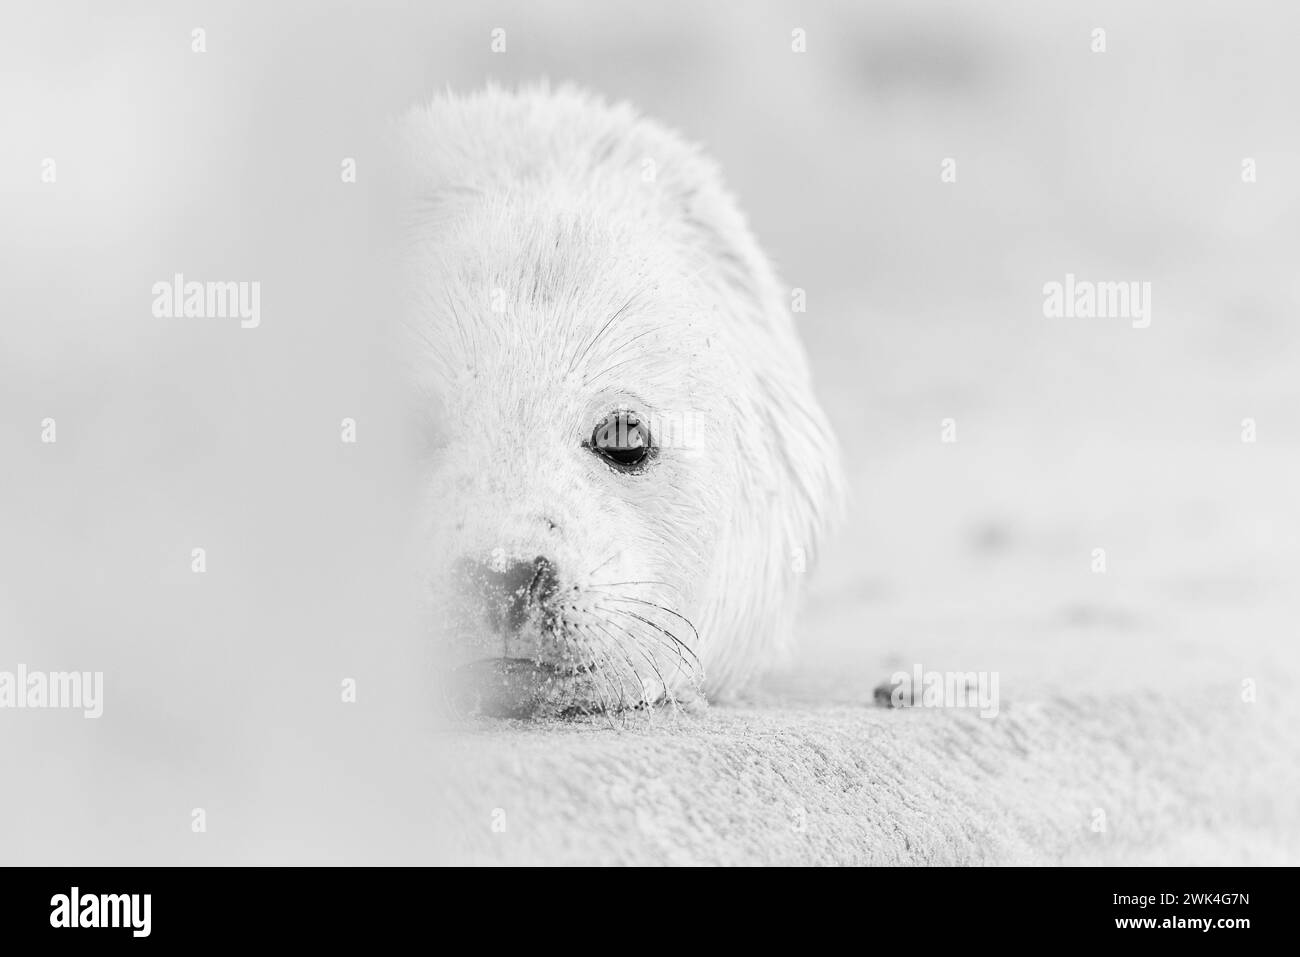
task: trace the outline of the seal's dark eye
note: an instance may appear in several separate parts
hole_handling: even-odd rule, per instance
[[[584,444],[613,467],[621,471],[634,472],[644,467],[657,451],[649,428],[637,413],[630,411],[615,411],[599,422],[593,430],[590,440]]]

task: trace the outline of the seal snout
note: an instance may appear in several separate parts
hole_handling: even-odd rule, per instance
[[[477,635],[473,642],[483,657],[456,670],[456,687],[452,700],[458,711],[506,717],[524,717],[536,710],[548,695],[578,669],[557,653],[555,631],[560,580],[554,563],[543,555],[528,559],[507,559],[499,550],[486,561],[463,559],[456,563],[454,576],[460,597],[468,613],[469,634]]]
[[[546,557],[538,556],[530,561],[488,562],[461,561],[459,568],[459,576],[463,592],[467,597],[479,604],[492,631],[505,639],[518,635],[531,620],[544,625],[551,616],[551,604],[558,587],[558,578],[553,564]]]

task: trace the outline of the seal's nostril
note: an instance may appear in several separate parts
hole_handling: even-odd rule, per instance
[[[555,569],[549,560],[539,556],[531,561],[510,563],[498,572],[489,563],[463,562],[458,567],[458,575],[466,591],[483,602],[484,609],[494,627],[509,634],[517,632],[531,614],[547,614],[552,598],[558,589],[558,581]]]
[[[546,558],[538,556],[532,563],[533,574],[528,591],[528,599],[536,604],[541,605],[548,601],[557,588],[557,578],[554,567]]]

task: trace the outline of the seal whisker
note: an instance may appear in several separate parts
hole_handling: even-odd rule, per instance
[[[583,352],[570,363],[566,375],[572,374],[580,363],[584,360],[591,349],[604,335],[610,327],[631,305],[638,295],[634,292],[624,303],[606,322],[596,335],[589,341]]]
[[[693,632],[697,646],[701,642],[698,631],[692,622],[687,617],[676,611],[658,603],[634,597],[621,595],[613,596],[607,596],[608,600],[614,601],[631,602],[655,608],[675,617],[684,623]]]
[[[636,635],[630,632],[628,636],[632,638],[634,647],[645,659],[655,673],[662,685],[664,694],[672,705],[676,707],[677,703],[676,699],[670,688],[669,684],[651,655],[646,652],[636,640]],[[599,628],[611,641],[617,643],[613,635],[600,623],[595,623],[595,627]],[[646,697],[643,684],[642,691],[642,702],[648,704],[652,703]]]
[[[613,672],[612,661],[603,649],[598,649],[593,646],[592,650],[604,663],[606,667],[594,671],[594,683],[601,702],[602,710],[610,721],[613,728],[612,713],[605,696],[605,691],[609,691],[612,697],[613,693],[617,690],[620,711],[625,703],[625,698],[622,692],[621,682],[616,689],[612,683],[611,673]]]
[[[638,705],[646,703],[647,699],[644,681],[640,678],[635,665],[628,653],[623,643],[618,641],[608,630],[595,621],[592,625],[600,630],[608,640],[610,647],[617,648],[628,668],[628,676],[636,681],[640,691],[638,698]],[[650,667],[654,667],[653,662]]]
[[[623,552],[619,551],[615,551],[607,558],[594,568],[589,571],[586,577],[590,577],[603,568],[619,556]]]
[[[620,343],[609,352],[611,358],[619,354],[624,349],[633,343],[644,337],[661,331],[670,328],[667,324],[661,324],[631,337]]]
[[[579,711],[583,710],[581,705],[577,704],[579,687],[579,682],[575,681],[570,684],[568,698],[563,710],[574,708]],[[594,651],[591,640],[586,635],[579,635],[580,649],[589,660],[594,658]],[[588,669],[589,674],[592,668],[589,664]]]
[[[635,668],[618,642],[606,630],[605,634],[611,639],[607,645],[604,641],[588,642],[588,648],[604,662],[605,667],[595,672],[596,684],[610,691],[611,695],[616,691],[618,696],[620,712],[626,709],[626,698],[624,684],[624,677],[613,661],[612,654],[615,649],[624,656],[633,677],[636,675]],[[608,706],[601,695],[602,706],[608,714]],[[641,697],[645,697],[643,688]]]
[[[697,670],[702,681],[702,665],[696,653],[684,642],[674,634],[654,623],[635,615],[634,616],[669,637],[674,643],[679,659],[682,659],[681,648],[685,648],[694,660],[695,666],[687,667],[685,661],[681,660],[681,667],[691,680],[696,680]],[[678,612],[663,605],[630,596],[607,596],[609,600],[635,603],[658,609],[681,620],[692,630],[697,646],[701,641],[698,630],[690,619]],[[603,610],[632,614],[625,609],[606,608]]]
[[[694,662],[694,666],[686,669],[693,679],[697,674],[702,678],[702,665],[695,651],[674,634],[660,625],[632,611],[604,606],[598,606],[603,610],[630,617],[647,625],[666,637],[675,647],[684,667],[686,662],[682,654],[683,650],[690,655]]]
[[[599,700],[601,711],[608,712],[609,704],[604,695],[605,688],[603,670],[596,667],[590,662],[599,656],[599,650],[587,634],[581,632],[579,622],[567,622],[563,625],[568,626],[561,629],[577,646],[577,650],[582,658],[586,658],[589,662],[585,667],[585,672],[591,680],[593,688]],[[589,709],[581,704],[571,704],[577,700],[579,692],[579,682],[575,680],[569,684],[567,702],[563,709],[573,708],[580,713],[587,714],[591,713]],[[577,679],[583,672],[575,665],[572,678]]]
[[[589,584],[587,588],[606,588],[629,585],[655,585],[669,588],[681,595],[680,589],[668,582],[652,580],[641,580],[639,581],[607,582]]]

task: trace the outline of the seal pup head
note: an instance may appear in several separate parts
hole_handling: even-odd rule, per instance
[[[734,692],[780,654],[790,636],[799,586],[838,498],[839,452],[813,391],[786,297],[713,163],[680,137],[622,105],[610,105],[573,88],[441,97],[406,116],[401,131],[411,179],[409,357],[418,395],[432,414],[426,526],[435,627],[453,658],[455,699],[470,710],[509,715],[619,710],[702,692],[713,699]]]

